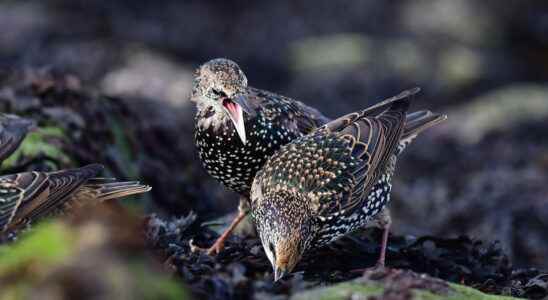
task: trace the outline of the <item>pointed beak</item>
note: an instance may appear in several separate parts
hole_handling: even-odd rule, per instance
[[[230,100],[235,103],[241,106],[242,110],[247,114],[251,116],[255,116],[256,112],[254,108],[250,105],[248,100],[245,96],[240,94],[241,95],[234,95]]]
[[[241,140],[244,145],[246,144],[246,135],[243,114],[243,109],[241,105],[235,102],[230,99],[225,99],[223,102],[223,107],[229,116],[234,125],[239,136]]]
[[[275,267],[274,272],[274,281],[276,282],[278,281],[286,275],[287,273],[286,271],[281,269],[282,268]]]

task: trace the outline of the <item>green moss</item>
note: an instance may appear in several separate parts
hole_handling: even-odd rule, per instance
[[[36,131],[30,132],[17,150],[4,162],[4,166],[9,167],[14,167],[22,157],[35,157],[42,154],[59,161],[64,164],[70,163],[70,157],[59,148],[52,143],[52,140],[56,139],[61,141],[66,139],[65,134],[61,128],[52,126],[47,127],[43,127]]]
[[[362,298],[381,295],[384,289],[381,283],[360,283],[355,281],[336,284],[331,286],[312,289],[295,294],[291,299],[296,300],[320,299],[325,300],[348,299],[354,296],[358,296]],[[425,290],[414,290],[414,299],[421,300],[502,300],[518,299],[517,298],[486,294],[472,288],[456,284],[448,283],[452,289],[447,295],[433,293]]]
[[[505,300],[516,299],[518,298],[496,295],[491,295],[483,293],[477,290],[470,287],[465,286],[451,283],[449,283],[451,287],[452,288],[456,291],[456,295],[460,295],[459,296],[458,298],[452,298],[455,299],[467,299],[488,300]]]
[[[0,290],[0,300],[13,300],[24,299],[27,293],[25,292],[29,287],[29,285],[24,283],[19,283],[15,286],[11,287],[8,289],[4,289]]]
[[[18,241],[0,247],[0,300],[10,300],[27,299],[32,295],[36,296],[34,288],[43,284],[59,266],[66,264],[79,264],[74,258],[82,257],[82,253],[87,249],[78,249],[74,246],[83,244],[78,242],[79,238],[71,228],[59,222],[55,223],[43,223],[35,225],[32,230],[22,235]],[[148,260],[144,256],[138,255],[131,259],[115,260],[121,264],[113,264],[106,268],[93,270],[96,272],[102,272],[102,281],[107,283],[109,295],[117,295],[121,292],[131,295],[131,299],[178,299],[190,299],[183,286],[165,274],[155,269],[148,264]]]
[[[139,291],[137,294],[142,295],[142,299],[151,299],[149,300],[158,299],[190,299],[190,298],[180,284],[166,276],[160,275],[156,273],[152,273],[140,263],[132,265],[131,270],[135,277]]]
[[[314,300],[316,299],[321,300],[344,299],[350,299],[354,295],[358,295],[362,297],[375,296],[379,295],[383,292],[383,288],[381,285],[371,284],[364,284],[356,282],[346,282],[327,287],[323,287],[309,290],[304,292],[298,293],[292,296],[290,300]]]
[[[22,235],[16,243],[0,246],[0,277],[15,270],[20,270],[31,265],[39,264],[39,266],[51,265],[61,261],[65,258],[70,255],[72,249],[70,247],[72,239],[69,232],[66,227],[59,223],[43,223],[33,227],[33,230]]]

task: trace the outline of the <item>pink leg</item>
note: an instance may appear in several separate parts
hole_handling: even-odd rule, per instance
[[[221,252],[224,247],[224,243],[229,236],[239,223],[244,219],[247,214],[247,213],[241,210],[239,210],[238,214],[231,223],[230,225],[216,241],[207,251],[207,254],[210,255],[217,254]]]
[[[387,222],[387,223],[383,228],[383,232],[381,244],[381,249],[379,258],[376,264],[376,267],[381,267],[381,268],[385,266],[386,250],[388,242],[388,239],[391,222]]]

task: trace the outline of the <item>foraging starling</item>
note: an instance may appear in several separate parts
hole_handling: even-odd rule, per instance
[[[25,119],[14,115],[6,114],[0,114],[0,162],[4,161],[8,157],[17,149],[25,137],[28,132],[36,125],[32,120]]]
[[[226,231],[209,250],[208,253],[218,252],[222,249],[224,241],[235,227],[246,216],[250,188],[256,173],[271,155],[283,145],[309,132],[326,123],[328,119],[315,110],[298,101],[276,94],[248,86],[246,76],[235,62],[227,59],[214,59],[201,66],[196,72],[191,100],[196,103],[198,109],[195,120],[195,140],[200,158],[207,172],[231,190],[241,195],[238,215]]]
[[[120,182],[107,178],[94,178],[99,172],[103,170],[103,166],[98,164],[92,164],[80,168],[53,172],[28,172],[10,175],[0,176],[0,232],[11,231],[31,222],[50,215],[69,212],[78,207],[107,200],[150,191],[149,186],[139,184],[139,182]]]
[[[447,116],[435,114],[429,111],[420,111],[406,115],[411,96],[419,92],[417,88],[402,93],[365,110],[347,115],[328,123],[309,135],[299,138],[284,146],[270,158],[255,178],[251,192],[251,213],[266,253],[273,266],[276,280],[291,272],[306,250],[324,245],[360,228],[376,224],[385,227],[379,264],[383,266],[390,219],[385,207],[390,200],[391,178],[394,171],[397,156],[419,132],[444,120]]]

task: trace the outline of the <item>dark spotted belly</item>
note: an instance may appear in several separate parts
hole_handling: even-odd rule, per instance
[[[210,175],[220,181],[231,190],[247,196],[256,173],[271,155],[283,145],[298,137],[295,133],[267,122],[260,115],[253,120],[247,120],[245,124],[247,137],[247,141],[245,145],[241,141],[230,119],[215,130],[213,125],[206,129],[196,125],[195,140],[200,158],[204,167]]]
[[[319,234],[316,245],[320,246],[325,245],[343,236],[366,226],[370,220],[386,206],[390,200],[391,184],[391,174],[384,174],[372,188],[367,198],[367,199],[361,207],[350,213],[338,215],[337,216],[333,215],[331,219],[327,218],[322,221],[322,229]]]

